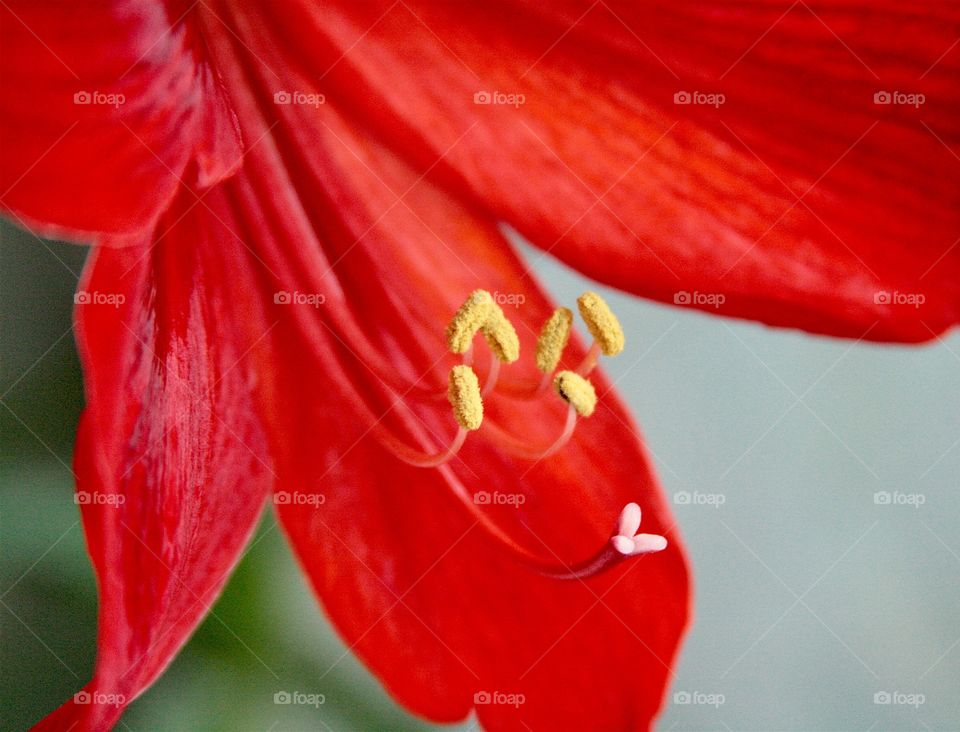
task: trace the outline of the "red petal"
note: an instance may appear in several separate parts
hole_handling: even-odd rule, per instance
[[[216,592],[225,555],[234,556],[246,532],[236,527],[254,516],[263,477],[244,451],[203,449],[228,438],[157,368],[143,369],[144,356],[124,331],[139,333],[168,369],[183,369],[204,386],[226,373],[231,389],[209,389],[212,412],[229,415],[256,453],[262,440],[249,410],[253,372],[230,370],[225,351],[241,361],[247,352],[275,354],[259,368],[256,389],[284,489],[311,493],[331,485],[333,528],[380,579],[358,571],[351,553],[298,510],[284,510],[284,520],[339,626],[393,692],[407,705],[440,720],[463,716],[479,689],[528,695],[521,715],[538,726],[560,719],[641,728],[657,711],[687,615],[687,581],[682,549],[639,442],[616,398],[606,395],[601,409],[563,456],[531,467],[509,458],[480,437],[464,453],[481,487],[515,481],[529,508],[500,517],[520,541],[531,530],[565,561],[605,543],[623,503],[637,499],[646,511],[644,530],[670,534],[671,549],[588,584],[541,579],[502,556],[480,535],[466,537],[441,560],[457,560],[411,587],[412,581],[449,546],[451,534],[468,524],[439,473],[406,469],[363,435],[369,426],[354,416],[358,406],[374,401],[376,383],[325,329],[333,312],[345,312],[342,284],[371,338],[401,375],[419,374],[443,353],[442,326],[459,299],[477,284],[527,296],[521,319],[532,329],[550,310],[493,226],[428,184],[386,150],[351,133],[332,109],[278,108],[243,48],[243,70],[222,37],[215,50],[252,143],[243,174],[221,184],[199,205],[187,191],[159,227],[149,265],[137,268],[139,298],[151,298],[132,327],[85,322],[96,437],[112,448],[99,462],[99,477],[120,475],[140,510],[136,527],[157,543],[146,553],[101,510],[88,523],[91,546],[104,586],[100,663],[91,689],[134,696],[159,672],[202,612],[186,595]],[[498,399],[490,404],[490,414],[541,443],[555,434],[564,406],[552,396],[543,404],[523,407]],[[185,436],[162,440],[147,464],[157,471],[122,473],[131,460],[124,436],[156,437],[172,414],[184,418]],[[267,319],[260,310],[264,282],[330,297],[330,311],[276,303]],[[204,567],[194,592],[173,593],[178,583],[150,558],[166,549]],[[100,253],[103,291],[140,252]],[[205,520],[230,510],[222,524],[194,532],[203,545],[177,546],[182,521]],[[433,430],[450,429],[450,412],[431,403],[420,415]],[[517,724],[516,708],[484,707],[481,712],[488,724]],[[367,632],[397,589],[410,593],[398,613]],[[283,112],[283,126],[259,140],[267,126],[256,119],[257,107]],[[201,496],[214,505],[195,514],[198,475],[219,485]],[[373,460],[357,466],[355,476],[341,473],[344,453]],[[128,658],[147,649],[150,659],[130,681]],[[52,727],[86,712],[73,704],[49,720]],[[155,526],[156,493],[171,505],[160,526]],[[444,646],[452,643],[476,671],[467,673]],[[100,710],[81,719],[92,727],[116,717]],[[138,576],[126,561],[114,570],[106,560],[137,556]],[[97,364],[130,364],[126,372],[106,374]],[[429,631],[403,611],[408,607],[434,625]],[[220,472],[201,460],[216,456],[227,460]],[[590,700],[574,703],[573,687],[589,690]],[[185,619],[169,630],[163,624],[183,608]],[[126,390],[114,401],[103,396],[119,382]],[[175,607],[159,614],[144,597]],[[128,408],[157,393],[170,399]],[[256,346],[265,333],[280,351]],[[242,95],[243,83],[253,81],[255,98]],[[225,506],[224,485],[240,497]],[[217,349],[210,343],[216,314]],[[393,192],[398,187],[408,194],[402,203]],[[409,675],[409,659],[423,670]],[[386,182],[370,175],[367,160]],[[256,44],[254,28],[241,29]],[[185,452],[200,465],[182,463]],[[399,491],[381,485],[388,476]]]
[[[524,496],[523,507],[500,509],[501,519],[518,540],[546,558],[573,562],[602,545],[623,502],[638,499],[645,507],[644,522],[653,531],[669,533],[671,548],[584,582],[540,578],[501,552],[453,500],[438,473],[400,465],[374,443],[363,425],[343,424],[304,401],[293,419],[307,420],[339,438],[325,443],[322,451],[303,440],[292,446],[301,459],[286,466],[286,487],[303,501],[323,495],[323,504],[281,505],[278,513],[327,610],[349,645],[382,680],[392,695],[416,713],[441,722],[462,719],[474,704],[486,729],[646,729],[660,707],[687,616],[687,580],[679,542],[642,452],[618,403],[608,394],[603,411],[595,415],[561,457],[535,468],[494,455],[482,446],[464,450],[454,469],[472,490]],[[349,408],[334,381],[322,381],[300,395],[314,401],[323,394],[328,415]],[[478,692],[524,695],[520,707],[477,704]],[[536,404],[512,426],[523,432],[548,409]],[[439,433],[439,420],[429,426]]]
[[[186,196],[163,221],[169,224],[183,216],[156,247],[96,250],[78,293],[77,326],[86,378],[88,406],[81,425],[76,456],[77,485],[87,539],[100,590],[98,654],[94,677],[83,691],[87,703],[69,702],[40,724],[41,729],[105,730],[114,724],[127,704],[158,676],[212,605],[255,525],[272,479],[264,439],[250,402],[257,372],[246,327],[263,334],[262,312],[253,300],[253,282],[244,278],[245,248],[220,246],[228,230],[205,212],[216,200],[212,198],[188,213],[193,196]]]
[[[682,547],[634,427],[603,377],[596,377],[603,404],[560,455],[536,464],[515,459],[492,445],[483,429],[471,439],[452,469],[473,489],[523,494],[523,509],[491,509],[512,536],[546,559],[577,560],[608,541],[622,506],[636,499],[645,511],[643,530],[669,534],[670,549],[583,583],[542,578],[499,551],[452,496],[446,477],[439,471],[406,467],[372,438],[363,408],[389,412],[374,365],[357,358],[355,335],[332,336],[339,320],[351,314],[401,377],[443,378],[452,359],[444,355],[443,326],[461,299],[477,286],[526,297],[523,307],[508,314],[519,324],[527,361],[510,369],[532,379],[532,341],[552,308],[494,226],[448,197],[371,139],[355,134],[329,103],[317,106],[273,105],[271,81],[255,58],[271,65],[273,49],[261,31],[239,58],[225,76],[236,91],[244,78],[257,92],[234,99],[249,139],[276,119],[270,135],[249,151],[244,171],[225,184],[246,222],[243,231],[283,291],[326,296],[323,306],[279,304],[275,337],[297,356],[274,364],[277,390],[267,411],[279,480],[278,511],[299,557],[331,617],[350,645],[404,705],[437,721],[463,718],[482,691],[525,695],[521,707],[478,704],[482,721],[491,727],[645,728],[658,710],[687,617],[688,587]],[[488,401],[487,415],[535,444],[549,444],[563,423],[564,404],[551,394],[529,404],[498,397]],[[384,423],[426,441],[446,439],[455,427],[447,405],[428,401],[415,410],[419,420],[387,414]],[[584,353],[579,343],[567,355],[572,362]],[[308,80],[291,75],[284,84],[306,84]]]
[[[363,367],[344,355],[346,373],[308,366],[290,375],[274,432],[295,435],[279,462],[281,489],[293,496],[324,496],[322,505],[281,503],[278,513],[321,600],[353,651],[364,660],[399,701],[417,713],[438,721],[461,719],[475,704],[483,724],[492,729],[643,729],[658,711],[687,615],[687,581],[680,541],[631,422],[613,393],[605,393],[601,411],[585,423],[561,455],[535,465],[510,457],[486,442],[483,432],[472,437],[452,468],[469,489],[524,496],[523,508],[491,509],[513,537],[547,560],[575,562],[605,544],[622,506],[633,500],[645,507],[645,530],[669,534],[672,549],[588,582],[564,582],[539,576],[500,551],[452,496],[442,474],[401,464],[369,435],[370,424],[344,418],[355,398],[345,380],[371,381]],[[437,335],[451,310],[437,304],[462,296],[481,281],[495,291],[526,296],[522,312],[509,314],[532,328],[550,313],[549,306],[495,233],[423,183],[407,201],[413,210],[385,216],[369,240],[341,262],[346,290],[358,298],[358,319],[382,332],[384,351],[392,350],[399,367],[414,360],[417,347],[443,354]],[[560,429],[562,406],[551,392],[538,402],[516,404],[504,399],[488,400],[487,414],[534,444],[549,445]],[[352,235],[327,243],[339,255],[389,206],[389,199],[345,186],[342,200],[359,199],[371,210],[349,212],[357,217]],[[438,448],[453,433],[451,417],[444,405],[412,422]],[[416,179],[407,171],[401,178],[376,154],[368,158],[392,190],[404,192]],[[390,325],[379,283],[388,290],[407,327]],[[524,700],[520,706],[476,704],[485,692]],[[345,168],[343,178],[364,185],[362,170]],[[364,265],[379,273],[370,285],[361,285]],[[533,343],[530,331],[522,328],[527,360]],[[602,394],[610,385],[601,378],[596,381]],[[421,320],[419,314],[433,308],[433,318]],[[577,347],[569,355],[573,361],[584,352]],[[456,242],[456,254],[440,242]],[[390,403],[379,402],[378,416]],[[311,424],[309,432],[293,426]]]
[[[0,64],[0,137],[7,142],[0,149],[0,201],[18,222],[53,235],[88,239],[99,232],[127,235],[151,223],[166,209],[184,177],[204,184],[223,176],[239,162],[239,143],[233,115],[224,105],[219,84],[197,50],[193,13],[169,10],[165,4],[152,2],[43,3],[13,0],[0,6],[0,44],[4,49]]]
[[[452,6],[439,3],[322,5],[274,16],[294,53],[336,98],[345,100],[421,169],[434,164],[430,175],[519,229],[531,241],[600,280],[668,303],[686,298],[713,313],[718,294],[725,298],[718,312],[819,332],[881,340],[926,340],[960,319],[960,101],[960,17],[947,3],[918,10],[904,2],[822,4],[755,2],[717,6],[692,3],[592,3],[533,4],[531,11]],[[674,104],[674,94],[683,91],[725,94],[727,103],[720,107]],[[874,104],[875,92],[925,93],[922,107]],[[524,95],[523,105],[474,104],[475,92]]]

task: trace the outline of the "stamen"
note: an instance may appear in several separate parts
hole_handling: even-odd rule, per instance
[[[494,305],[492,296],[485,290],[476,290],[471,294],[454,315],[446,329],[446,337],[450,351],[456,354],[465,354],[469,349],[475,335],[487,322]]]
[[[324,325],[345,345],[349,353],[358,359],[394,392],[420,399],[443,400],[447,398],[447,387],[410,382],[390,364],[349,316],[333,307],[334,319]],[[471,301],[483,311],[484,290],[478,290],[471,295],[454,317],[447,329],[448,344],[452,344],[451,337],[461,347],[465,342],[466,348],[459,352],[467,366],[473,364],[473,337],[482,324],[472,328],[466,321],[479,317],[473,312],[467,316],[461,316],[461,311],[470,310]],[[499,361],[492,362],[484,387],[484,395],[493,389],[496,383]],[[420,379],[426,381],[432,380],[423,375]],[[494,303],[490,295],[490,305]]]
[[[501,447],[517,457],[533,461],[539,461],[557,453],[569,442],[575,430],[577,415],[575,408],[571,405],[568,409],[566,420],[560,435],[547,447],[538,447],[529,445],[508,432],[491,420],[486,421],[484,427],[484,436],[498,443]]]
[[[449,377],[448,397],[456,420],[460,426],[467,430],[475,430],[480,427],[483,417],[483,406],[479,381],[475,373],[471,367],[466,365],[457,365],[451,369]]]
[[[409,445],[405,441],[398,438],[383,422],[383,417],[376,417],[364,400],[357,400],[356,406],[364,418],[372,425],[370,429],[379,442],[399,459],[409,464],[419,467],[440,467],[455,457],[465,442],[469,430],[461,424],[449,445],[438,452],[427,452]],[[394,400],[389,409],[396,407],[409,414],[411,409],[403,400],[402,396],[398,396],[384,384],[384,391],[390,394]],[[464,366],[459,368],[470,369]]]
[[[594,342],[589,350],[575,370],[577,374],[585,377],[589,375],[597,365],[600,354],[600,347],[598,343]]]
[[[465,441],[468,430],[461,426],[448,447],[440,452],[432,453],[426,453],[409,446],[397,438],[387,430],[377,424],[376,431],[378,439],[400,459],[408,464],[418,467],[438,467],[450,461],[459,452]]]
[[[555,370],[561,358],[563,352],[569,340],[572,326],[572,312],[567,308],[562,307],[555,310],[551,316],[544,324],[538,337],[536,351],[536,366],[543,373],[550,374]]]
[[[623,350],[625,342],[624,335],[619,321],[604,300],[597,294],[593,292],[585,292],[578,300],[579,311],[591,334],[599,345],[604,355],[608,356],[615,356]]]
[[[561,580],[585,580],[630,558],[666,549],[667,539],[657,534],[638,534],[642,512],[637,504],[629,503],[622,509],[615,530],[594,554],[576,563],[547,559],[517,542],[491,518],[467,490],[449,464],[464,444],[468,431],[479,429],[483,421],[483,394],[495,385],[501,361],[510,362],[519,357],[519,340],[511,324],[486,291],[478,290],[471,295],[454,317],[446,332],[451,351],[463,355],[463,362],[449,371],[447,396],[459,427],[451,444],[442,451],[429,454],[406,445],[375,419],[373,429],[384,444],[402,460],[414,465],[437,467],[461,504],[491,537],[528,568],[544,576]],[[541,459],[557,452],[572,436],[578,415],[589,416],[595,410],[597,399],[594,387],[583,375],[573,371],[560,371],[553,380],[558,394],[570,404],[562,434],[547,449],[535,451],[521,444],[533,459]],[[622,349],[623,336],[616,319],[601,300],[597,299],[609,315],[608,319],[587,292],[579,301],[596,342],[581,367],[592,368],[598,349],[609,355]],[[569,336],[572,316],[569,310],[559,309],[545,325],[538,345],[537,364],[544,373],[544,384],[558,364]],[[493,354],[483,392],[472,364],[475,358],[472,343],[477,330],[482,330]],[[396,401],[406,416],[404,422],[421,444],[428,445],[431,441],[412,417],[413,413],[402,397]],[[497,439],[521,443],[490,420],[488,427]]]
[[[560,372],[553,381],[557,392],[560,396],[574,407],[580,416],[589,417],[594,412],[597,401],[596,393],[592,383],[575,372],[566,370]]]
[[[501,361],[495,357],[491,357],[489,368],[481,393],[482,398],[488,396],[494,389],[496,387],[499,375]]]
[[[481,391],[481,396],[484,397],[488,396],[496,386],[499,378],[501,361],[495,354],[491,354],[486,376]],[[462,363],[473,368],[475,351],[472,345],[462,357]],[[446,392],[442,395],[446,397]]]
[[[520,354],[520,348],[519,339],[513,326],[498,305],[491,303],[486,321],[482,325],[482,331],[490,348],[501,362],[511,363],[517,360]]]
[[[532,400],[541,396],[550,386],[552,379],[552,374],[548,373],[543,373],[541,378],[536,380],[530,379],[525,379],[514,381],[502,381],[498,386],[498,391],[504,395],[513,399],[524,400]]]

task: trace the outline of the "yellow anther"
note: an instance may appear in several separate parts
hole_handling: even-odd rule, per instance
[[[507,319],[499,305],[492,304],[486,321],[482,327],[483,333],[490,348],[501,362],[511,363],[517,360],[520,354],[520,345],[518,336],[511,322]]]
[[[569,309],[561,307],[555,310],[549,319],[544,323],[537,340],[536,357],[536,365],[541,372],[549,374],[557,367],[563,352],[569,340],[572,326],[572,313]]]
[[[583,417],[589,417],[595,410],[597,399],[595,390],[591,382],[573,371],[565,371],[558,373],[554,380],[554,385],[558,394],[573,406],[579,415]]]
[[[453,412],[456,420],[462,427],[468,430],[475,430],[480,427],[483,417],[483,406],[479,381],[471,367],[464,365],[457,365],[452,368],[449,375],[448,398],[453,408]]]
[[[599,345],[602,352],[605,356],[614,356],[620,353],[624,347],[624,335],[619,321],[602,298],[595,293],[589,291],[578,297],[578,305],[580,313],[594,339]]]
[[[475,290],[467,299],[456,312],[446,329],[446,337],[450,351],[457,354],[463,354],[470,348],[474,335],[487,322],[494,305],[493,299],[489,292],[482,290]]]

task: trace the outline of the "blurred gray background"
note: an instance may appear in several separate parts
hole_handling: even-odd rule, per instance
[[[890,347],[813,337],[649,303],[602,290],[624,322],[629,348],[606,366],[638,417],[689,546],[695,570],[697,619],[684,649],[660,727],[665,730],[953,730],[960,723],[960,332],[923,348]],[[0,424],[0,589],[2,729],[24,729],[88,680],[94,655],[96,594],[72,495],[71,446],[83,394],[70,325],[72,295],[85,250],[46,242],[2,224]],[[319,708],[272,704],[277,689],[310,690],[345,649],[319,613],[268,511],[254,549],[247,555],[214,610],[160,681],[129,709],[119,730],[433,729],[399,710],[351,655],[344,657],[322,681],[328,702]],[[587,282],[531,249],[524,249],[556,297],[570,305]]]

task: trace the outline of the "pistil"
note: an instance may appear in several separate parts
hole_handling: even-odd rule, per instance
[[[558,370],[572,331],[572,311],[559,307],[544,324],[538,337],[535,363],[543,376],[535,388],[505,389],[509,396],[531,400],[545,394],[552,382],[557,395],[569,404],[560,434],[547,445],[536,446],[511,434],[494,421],[484,419],[484,399],[497,389],[501,366],[518,360],[521,346],[514,327],[487,291],[475,290],[455,313],[445,331],[448,349],[462,361],[450,369],[446,393],[458,431],[447,446],[432,453],[415,449],[376,421],[374,431],[383,444],[400,459],[414,466],[438,468],[462,506],[469,512],[492,539],[531,570],[555,579],[583,580],[633,557],[664,550],[668,544],[664,536],[638,533],[641,516],[639,505],[630,502],[622,509],[616,527],[605,543],[589,556],[572,564],[546,559],[513,539],[473,498],[449,464],[463,446],[469,433],[483,428],[484,437],[499,448],[515,456],[537,462],[558,453],[572,438],[578,420],[592,416],[598,403],[596,391],[588,377],[601,355],[613,356],[623,351],[624,337],[619,321],[598,294],[587,292],[578,299],[579,311],[593,338],[592,346],[575,369]],[[482,333],[490,353],[490,363],[483,387],[473,367],[476,357],[473,340]],[[401,406],[412,415],[410,408],[401,398]]]

